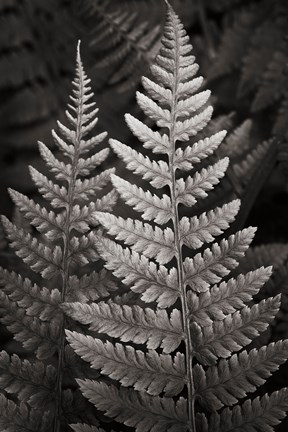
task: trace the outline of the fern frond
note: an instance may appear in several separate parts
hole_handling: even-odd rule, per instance
[[[159,224],[163,224],[169,221],[172,217],[171,206],[171,202],[169,196],[165,195],[161,198],[154,194],[149,191],[145,191],[141,188],[126,181],[115,175],[111,175],[111,180],[113,185],[122,198],[128,205],[133,206],[133,209],[139,212],[143,212],[142,217],[146,220],[155,220],[155,222]]]
[[[284,31],[283,24],[278,18],[277,23],[279,25],[274,25],[274,16],[269,14],[268,20],[266,19],[257,27],[255,32],[252,36],[250,45],[243,59],[243,64],[239,88],[239,92],[242,96],[249,93],[259,86],[260,82],[260,78],[263,74],[274,53],[275,47],[279,46],[283,41],[283,35]]]
[[[228,166],[228,158],[224,158],[226,159],[221,160],[215,164],[207,168],[203,168],[200,172],[197,172],[193,178],[189,176],[185,181],[182,178],[176,181],[176,200],[177,204],[183,204],[188,207],[192,207],[196,203],[199,198],[205,198],[209,195],[205,192],[213,189],[213,186],[217,185],[222,177],[223,177]]]
[[[288,245],[280,243],[269,243],[249,248],[245,256],[240,261],[238,271],[243,273],[257,268],[260,266],[268,266],[269,264],[273,265],[273,270],[277,269],[283,265],[286,261],[288,257]]]
[[[157,300],[159,307],[163,308],[173,305],[176,301],[180,294],[177,285],[177,271],[174,267],[169,271],[163,266],[157,267],[154,262],[150,262],[146,257],[132,251],[127,248],[123,248],[109,239],[103,238],[97,240],[97,248],[101,256],[108,262],[106,268],[113,271],[114,276],[122,278],[122,282],[128,285],[132,284],[131,290],[138,293],[142,293],[141,298],[144,302],[151,302]]]
[[[93,204],[93,211],[103,211],[112,211],[112,210],[116,203],[118,198],[118,195],[115,190],[111,190],[113,191],[109,192],[101,198],[96,199]],[[95,221],[94,217],[93,219],[93,223]]]
[[[96,236],[92,231],[87,235],[82,235],[80,238],[76,237],[71,238],[69,248],[69,259],[71,263],[75,262],[84,265],[90,262],[96,261],[100,258],[95,248],[95,242]]]
[[[33,201],[26,196],[14,190],[10,189],[9,193],[16,206],[20,209],[22,213],[25,213],[25,218],[28,219],[29,218],[31,224],[36,227],[39,232],[44,233],[51,239],[60,233],[62,228],[63,222],[63,218],[61,218],[61,215],[55,215],[55,213],[46,209]]]
[[[143,143],[143,147],[148,149],[152,149],[153,153],[166,153],[169,149],[169,142],[168,135],[164,133],[160,134],[158,131],[154,131],[142,122],[135,118],[129,114],[126,114],[125,118],[128,125],[133,134]],[[112,139],[112,146],[114,142]]]
[[[39,318],[43,321],[50,321],[51,319],[61,315],[61,312],[59,308],[61,301],[61,293],[56,287],[52,290],[45,287],[41,288],[36,284],[34,284],[27,278],[24,279],[19,275],[12,271],[12,272],[0,268],[0,279],[1,289],[13,302],[17,302],[19,307],[25,309],[28,316],[34,316]]]
[[[249,153],[246,158],[241,161],[241,163],[233,165],[233,170],[238,178],[242,178],[244,184],[248,184],[252,177],[255,169],[255,165],[262,160],[269,151],[272,143],[272,140],[268,141],[265,141],[257,146],[254,150]]]
[[[167,397],[175,396],[182,391],[186,381],[185,376],[185,360],[183,355],[178,353],[173,360],[171,356],[164,354],[159,355],[153,349],[144,354],[141,350],[136,350],[132,347],[119,344],[114,345],[108,341],[104,343],[100,340],[92,337],[78,334],[67,330],[66,333],[68,341],[77,354],[86,361],[90,363],[93,368],[97,369],[101,369],[101,373],[121,382],[124,387],[133,386],[135,390],[142,391],[146,390],[150,395],[158,395],[163,391]]]
[[[278,100],[283,96],[283,89],[285,89],[287,84],[287,78],[283,72],[287,61],[287,57],[284,52],[276,51],[273,56],[270,60],[265,71],[263,75],[263,83],[256,94],[252,106],[252,111],[258,111],[268,106]]]
[[[117,217],[108,213],[102,213],[101,215],[97,214],[97,218],[102,225],[107,229],[109,234],[113,236],[118,240],[124,241],[126,245],[131,245],[132,250],[143,254],[149,258],[155,258],[159,264],[165,264],[171,260],[175,255],[174,244],[174,234],[172,230],[168,228],[162,230],[158,227],[152,228],[152,226],[132,219],[125,219]]]
[[[163,161],[151,161],[148,157],[141,154],[122,143],[116,140],[111,141],[111,146],[115,152],[121,157],[122,155],[127,168],[132,171],[136,174],[142,175],[143,179],[151,180],[151,185],[156,188],[160,188],[166,185],[170,185],[169,166]]]
[[[130,306],[117,304],[109,300],[107,304],[103,302],[84,305],[80,303],[67,303],[62,305],[66,313],[83,324],[90,324],[89,329],[92,331],[102,332],[107,334],[112,337],[119,338],[123,342],[131,342],[139,344],[147,343],[147,349],[154,349],[161,347],[164,353],[170,353],[176,350],[180,344],[183,338],[183,330],[180,318],[180,313],[176,308],[172,311],[170,317],[166,311],[162,309],[154,311],[148,307],[144,309],[136,305]]]
[[[147,432],[151,430],[162,432],[177,432],[186,431],[188,422],[186,404],[186,400],[182,397],[175,403],[172,398],[162,398],[155,396],[150,396],[143,393],[122,388],[119,389],[112,385],[108,385],[103,382],[99,382],[88,380],[77,380],[81,390],[87,399],[96,405],[109,416],[115,418],[128,426],[135,427],[135,431]]]
[[[193,333],[195,340],[194,345],[195,355],[201,363],[210,365],[215,363],[219,358],[226,358],[230,356],[232,352],[236,352],[251,342],[251,340],[258,336],[260,332],[264,332],[279,310],[280,304],[280,296],[263,300],[258,304],[253,305],[250,309],[247,305],[241,310],[227,316],[224,320],[216,321],[211,325],[205,326],[201,329],[196,323],[192,323]]]
[[[209,367],[205,372],[201,366],[196,365],[194,369],[195,383],[195,389],[197,396],[201,399],[201,403],[211,410],[214,411],[226,406],[231,406],[238,403],[238,399],[246,397],[248,393],[254,392],[258,386],[264,384],[266,379],[286,361],[288,352],[288,348],[287,341],[280,341],[276,343],[272,343],[267,346],[260,348],[260,350],[253,349],[248,352],[243,350],[238,356],[235,354],[228,360],[220,360],[219,365]]]
[[[227,133],[208,129],[213,107],[208,105],[209,91],[199,91],[203,79],[195,76],[198,69],[184,27],[167,1],[168,10],[161,48],[151,68],[151,78],[142,80],[147,94],[137,93],[137,103],[152,123],[145,123],[128,114],[125,119],[131,131],[142,143],[147,152],[140,153],[116,140],[111,140],[111,146],[132,172],[147,181],[148,187],[135,186],[132,175],[127,181],[113,174],[110,179],[123,201],[141,215],[144,222],[96,211],[94,216],[113,239],[97,236],[96,247],[108,270],[126,286],[126,290],[113,300],[89,304],[67,303],[62,306],[67,314],[88,327],[94,334],[85,336],[77,332],[67,331],[67,339],[78,355],[107,377],[102,381],[78,379],[78,383],[84,396],[107,415],[141,432],[172,431],[208,431],[211,424],[216,424],[214,413],[226,406],[232,406],[252,392],[284,362],[287,349],[287,341],[248,351],[242,349],[257,338],[275,318],[280,306],[280,296],[272,297],[251,305],[253,298],[270,276],[271,268],[262,267],[244,275],[237,276],[236,267],[253,240],[256,229],[249,227],[216,241],[237,217],[240,201],[222,202],[203,212],[194,209],[222,179],[228,169],[228,158],[214,154]],[[248,28],[252,31],[254,17],[248,16]],[[220,413],[218,431],[225,421]],[[283,400],[283,410],[288,410],[288,402]],[[192,217],[188,217],[187,207],[192,208]],[[231,141],[239,141],[237,132]],[[247,123],[240,132],[249,130]],[[272,399],[268,409],[274,408]],[[186,142],[193,137],[192,143]]]
[[[251,138],[250,137],[252,126],[253,124],[251,119],[247,119],[239,126],[229,134],[226,140],[222,143],[221,148],[221,152],[226,155],[230,157],[230,158],[240,156],[246,153],[248,149],[249,151]]]
[[[50,279],[58,274],[61,269],[62,261],[62,252],[60,247],[56,245],[53,249],[41,243],[29,233],[26,234],[24,230],[18,228],[7,219],[6,217],[2,216],[2,221],[7,237],[11,241],[10,246],[15,250],[17,255],[35,271],[41,273],[42,277]]]
[[[75,275],[69,277],[69,284],[67,292],[67,301],[74,301],[81,300],[85,302],[89,300],[95,301],[96,299],[108,296],[110,292],[116,290],[117,288],[115,281],[112,276],[110,272],[107,272],[104,268],[98,272],[93,271],[92,273],[86,274],[80,278]],[[97,285],[97,291],[94,289]]]
[[[98,191],[102,189],[103,187],[107,185],[110,179],[110,174],[114,172],[114,168],[111,168],[104,171],[98,175],[94,177],[87,179],[81,180],[79,179],[75,181],[74,200],[79,201],[87,200],[96,195]]]
[[[216,61],[211,70],[209,78],[215,79],[228,73],[240,66],[242,57],[245,55],[253,31],[261,19],[262,14],[264,14],[264,10],[262,8],[260,14],[256,4],[252,4],[251,6],[245,9],[245,8],[239,13],[236,19],[231,23],[231,21],[227,24],[222,36],[219,50]]]
[[[230,89],[232,83],[232,92],[236,91],[239,103],[249,106],[252,112],[259,112],[273,107],[276,115],[271,118],[272,122],[271,127],[274,134],[285,134],[287,119],[287,77],[284,72],[287,61],[286,27],[287,5],[284,0],[272,4],[264,0],[258,4],[254,3],[240,6],[234,16],[229,14],[225,17],[224,31],[221,36],[220,44],[215,61],[209,71],[211,79],[218,79],[222,77],[221,84]],[[239,73],[240,77],[238,88],[234,90],[234,86]]]
[[[184,283],[190,286],[194,292],[204,292],[208,290],[210,284],[217,283],[233,269],[238,265],[237,260],[243,256],[254,236],[255,229],[251,228],[249,229],[245,229],[237,233],[232,235],[226,240],[222,240],[219,244],[215,243],[210,248],[204,250],[203,254],[199,253],[192,259],[190,258],[186,258],[183,264],[185,272],[185,278]]]
[[[38,189],[38,191],[45,199],[49,200],[54,208],[67,208],[68,193],[67,188],[63,186],[59,186],[58,184],[55,184],[44,175],[39,172],[33,167],[29,167],[31,177],[34,183]]]
[[[192,169],[195,164],[206,158],[214,152],[219,146],[222,142],[226,135],[226,131],[221,131],[211,136],[198,141],[191,146],[186,146],[184,150],[178,147],[175,152],[175,167],[183,171],[187,171]]]
[[[219,286],[215,285],[209,290],[197,294],[191,291],[188,294],[188,302],[190,311],[193,321],[202,326],[204,326],[212,324],[214,320],[223,320],[227,315],[232,313],[253,299],[251,298],[257,294],[260,288],[261,288],[271,275],[271,267],[266,268],[262,267],[258,269],[250,272],[245,275],[241,274],[235,279],[231,278],[226,282],[222,282]]]
[[[97,173],[98,166],[108,157],[109,149],[103,148],[94,153],[94,147],[102,142],[107,134],[103,133],[93,136],[93,130],[98,121],[98,109],[91,100],[93,96],[80,56],[80,49],[78,44],[76,64],[76,70],[71,99],[66,115],[70,127],[58,122],[59,133],[52,132],[56,144],[60,150],[56,157],[46,145],[40,142],[39,147],[40,154],[48,169],[47,176],[30,166],[31,176],[42,197],[48,201],[48,206],[41,204],[14,190],[10,190],[10,194],[19,211],[25,216],[36,229],[32,235],[25,226],[21,228],[3,216],[2,223],[12,247],[20,258],[36,273],[42,275],[33,275],[31,279],[0,269],[1,296],[1,321],[14,335],[15,340],[20,342],[33,359],[21,361],[17,356],[9,357],[4,351],[0,361],[3,372],[1,388],[18,397],[19,404],[26,401],[29,407],[39,407],[43,410],[49,409],[51,422],[49,431],[57,432],[68,427],[69,410],[73,404],[77,404],[74,391],[68,388],[64,390],[64,382],[73,387],[72,378],[79,365],[74,361],[66,368],[67,355],[65,345],[65,316],[60,304],[68,300],[96,299],[107,296],[110,291],[115,289],[115,284],[107,275],[107,271],[97,274],[93,272],[86,274],[79,272],[79,267],[100,260],[95,247],[96,234],[91,229],[99,225],[94,216],[95,211],[110,211],[116,201],[116,193],[113,191],[90,202],[107,184],[114,169],[110,169]],[[25,410],[19,409],[19,423],[23,411],[23,422],[22,426],[12,419],[13,431],[25,429]],[[80,406],[87,403],[81,395],[77,419],[89,419],[88,410],[86,416],[79,413]],[[34,354],[38,360],[33,362]],[[44,285],[44,279],[48,279]]]
[[[34,408],[41,408],[43,404],[53,400],[53,394],[55,391],[55,387],[57,375],[56,370],[52,365],[45,366],[43,362],[35,361],[32,363],[27,360],[22,360],[15,354],[10,357],[4,350],[0,354],[0,367],[1,373],[0,384],[1,388],[5,388],[5,391],[12,394],[16,394],[21,401],[26,402]]]
[[[22,343],[24,348],[30,351],[35,352],[38,359],[41,360],[50,358],[59,348],[60,325],[59,318],[56,318],[47,323],[42,321],[39,318],[27,316],[26,310],[18,307],[17,302],[12,302],[4,293],[0,293],[1,302],[1,309],[4,315],[1,319],[2,324],[6,325],[9,331],[14,334],[14,339]]]
[[[179,222],[180,226],[180,234],[181,242],[192,249],[198,249],[205,243],[211,242],[226,230],[234,219],[239,210],[240,205],[240,201],[236,200],[231,202],[206,213],[202,213],[199,217],[195,216],[189,219],[186,217],[181,218]]]
[[[269,397],[267,394],[260,398],[258,397],[251,401],[249,400],[245,401],[241,406],[237,406],[232,409],[224,409],[219,416],[219,414],[213,414],[209,426],[209,432],[215,431],[220,432],[227,432],[232,430],[236,432],[246,432],[250,431],[255,432],[259,430],[270,432],[274,431],[273,425],[274,426],[280,423],[280,420],[284,418],[287,407],[287,401],[288,391],[286,387],[282,389],[274,392]]]
[[[0,394],[0,427],[3,432],[14,432],[17,430],[25,432],[25,431],[30,432],[47,432],[51,431],[52,424],[50,411],[43,411],[31,409],[24,403],[20,403],[19,407],[13,401],[8,399],[2,394]]]
[[[117,85],[118,91],[124,91],[135,86],[139,81],[141,74],[153,58],[158,45],[159,37],[159,25],[151,26],[148,21],[143,21],[137,8],[137,12],[131,11],[131,7],[128,8],[124,6],[119,7],[108,1],[100,3],[90,2],[90,20],[93,16],[94,29],[91,35],[91,47],[97,49],[97,55],[100,58],[95,67],[107,69],[109,76],[108,83],[112,85]]]

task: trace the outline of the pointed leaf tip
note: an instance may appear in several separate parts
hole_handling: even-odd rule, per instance
[[[78,63],[81,59],[80,50],[81,43],[81,40],[79,39],[77,43],[77,53],[76,55]]]

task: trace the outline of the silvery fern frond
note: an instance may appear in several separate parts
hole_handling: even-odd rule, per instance
[[[47,176],[30,167],[31,176],[39,190],[39,194],[48,201],[47,207],[14,190],[9,191],[12,199],[19,210],[30,223],[34,230],[26,231],[25,227],[19,227],[3,216],[2,222],[11,246],[19,257],[36,273],[32,278],[24,277],[12,271],[0,269],[2,322],[13,333],[16,340],[23,344],[24,348],[35,355],[37,359],[22,360],[16,355],[9,356],[4,350],[0,353],[1,388],[10,394],[16,394],[20,404],[14,429],[16,431],[23,411],[23,430],[42,430],[39,424],[36,429],[30,428],[29,421],[36,416],[36,410],[48,408],[52,422],[49,430],[55,432],[66,430],[69,416],[76,397],[72,389],[68,391],[63,389],[63,380],[71,379],[71,372],[67,373],[64,369],[74,368],[69,363],[69,351],[65,345],[65,317],[59,305],[65,301],[78,300],[85,302],[107,296],[115,287],[107,271],[103,270],[98,273],[86,267],[87,274],[79,273],[79,267],[100,260],[95,247],[97,224],[94,215],[95,211],[111,210],[116,200],[116,193],[112,191],[105,195],[96,196],[107,184],[113,168],[97,173],[98,166],[108,157],[109,149],[102,146],[97,153],[96,148],[106,137],[106,132],[93,134],[98,119],[97,115],[98,109],[92,100],[93,94],[81,60],[79,43],[77,51],[76,73],[71,98],[66,114],[70,127],[58,122],[58,131],[51,131],[59,151],[59,157],[54,155],[44,143],[39,143],[40,153],[49,170]],[[14,421],[11,415],[10,422]]]
[[[266,266],[233,278],[230,272],[235,269],[251,243],[256,229],[246,228],[216,242],[215,238],[221,236],[234,220],[241,204],[236,200],[191,218],[184,215],[186,210],[205,198],[223,177],[228,166],[228,158],[219,159],[210,164],[208,158],[218,147],[227,133],[222,131],[189,144],[190,137],[197,137],[198,132],[204,133],[213,112],[208,103],[210,92],[200,90],[203,78],[195,76],[198,69],[185,31],[177,15],[167,2],[168,11],[160,52],[151,68],[152,78],[142,78],[146,93],[137,92],[138,105],[158,127],[152,128],[127,113],[126,121],[132,132],[143,144],[145,156],[116,140],[110,140],[111,147],[126,164],[127,168],[150,183],[150,189],[138,186],[113,174],[112,183],[126,204],[142,215],[142,220],[125,219],[105,212],[96,212],[95,217],[107,231],[109,238],[97,237],[97,250],[106,263],[106,267],[133,292],[140,295],[137,304],[119,304],[112,300],[82,306],[78,303],[68,303],[63,306],[68,315],[89,326],[90,330],[106,334],[109,338],[105,343],[95,336],[66,331],[68,340],[78,355],[111,380],[77,379],[83,395],[109,416],[140,432],[220,431],[237,429],[243,431],[255,430],[263,423],[261,417],[265,411],[271,414],[265,431],[277,424],[288,408],[287,388],[273,395],[240,402],[266,380],[287,358],[288,348],[287,341],[280,341],[259,349],[249,350],[249,345],[273,320],[280,306],[279,295],[250,306],[250,302],[270,276],[271,268]],[[217,411],[226,406],[228,419]],[[205,160],[209,163],[198,169],[197,164]]]

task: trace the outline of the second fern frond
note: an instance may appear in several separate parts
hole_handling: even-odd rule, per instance
[[[92,299],[108,295],[108,290],[114,287],[108,277],[105,285],[105,271],[99,274],[95,272],[82,275],[78,271],[81,266],[100,260],[95,247],[96,235],[91,228],[98,227],[93,214],[100,210],[111,211],[116,199],[115,191],[96,199],[96,194],[108,183],[112,168],[96,174],[94,169],[105,160],[109,152],[106,147],[94,154],[95,147],[105,139],[106,132],[95,135],[91,135],[98,120],[97,115],[98,110],[90,99],[93,97],[88,78],[83,68],[78,45],[76,71],[70,105],[66,113],[71,129],[58,122],[59,132],[51,131],[59,151],[59,158],[55,157],[45,144],[39,143],[40,153],[50,172],[48,177],[30,166],[30,173],[40,195],[50,203],[45,207],[14,190],[10,190],[10,194],[15,204],[35,229],[35,233],[31,233],[9,221],[5,216],[1,218],[8,238],[17,255],[39,276],[34,275],[31,279],[3,269],[0,270],[2,322],[14,334],[14,338],[22,344],[29,354],[35,353],[37,359],[22,360],[16,355],[9,356],[4,350],[0,356],[1,388],[17,397],[19,406],[5,399],[3,394],[1,402],[6,413],[1,416],[1,430],[25,430],[57,432],[68,430],[68,423],[73,420],[87,418],[89,409],[85,407],[87,414],[74,412],[80,398],[74,384],[67,388],[67,382],[73,382],[73,364],[71,364],[71,352],[65,343],[64,329],[67,323],[60,307],[61,303],[73,300],[87,301],[93,285]],[[95,287],[102,280],[100,293]],[[39,409],[44,413],[44,417],[39,416]]]

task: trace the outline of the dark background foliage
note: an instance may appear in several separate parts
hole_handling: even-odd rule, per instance
[[[134,144],[123,119],[124,112],[136,112],[135,91],[157,49],[165,15],[164,1],[150,0],[1,0],[0,8],[0,213],[10,216],[14,211],[6,189],[11,187],[32,197],[35,192],[28,174],[29,163],[45,172],[38,154],[37,139],[42,141],[54,149],[50,131],[63,117],[73,75],[77,41],[81,39],[82,58],[92,83],[99,109],[99,130],[107,130],[110,136]],[[200,68],[214,97],[215,115],[220,116],[230,131],[248,119],[252,119],[251,138],[247,153],[264,140],[273,138],[275,143],[263,160],[259,157],[259,168],[249,180],[245,197],[247,210],[241,224],[259,226],[254,245],[288,242],[287,164],[288,110],[288,0],[173,0],[172,4],[182,20],[192,40]],[[17,271],[20,262],[9,253],[4,237],[1,236],[1,266]],[[285,365],[267,384],[265,390],[272,391],[288,383],[288,369]],[[287,290],[287,264],[286,259],[275,277],[276,282],[267,291]],[[276,339],[288,334],[284,324],[288,324],[284,304],[281,335],[275,326],[272,337]],[[9,336],[3,329],[1,346],[11,351],[15,351]],[[107,165],[114,166],[117,158],[110,156]],[[117,161],[118,172],[124,169]],[[285,421],[279,430],[286,430]]]

